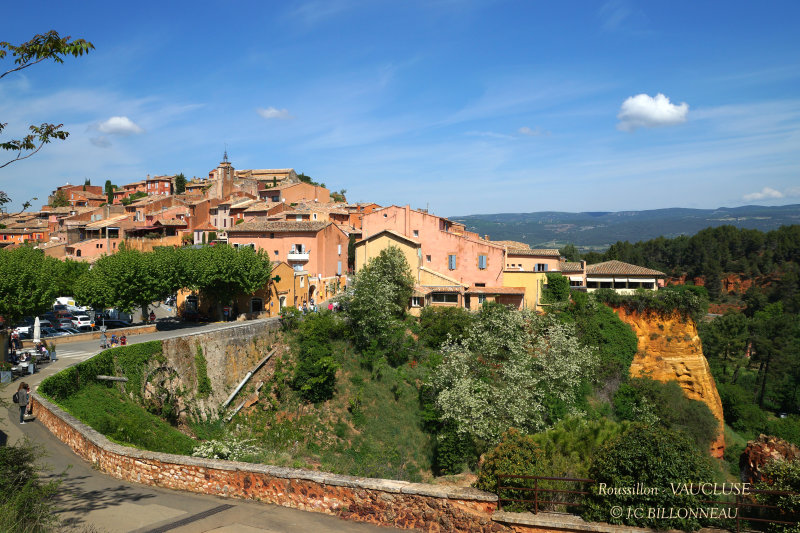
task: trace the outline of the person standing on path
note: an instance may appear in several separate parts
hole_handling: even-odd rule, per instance
[[[26,413],[30,397],[30,390],[28,384],[24,382],[21,382],[19,388],[17,392],[18,403],[20,410],[20,424],[25,424],[24,417],[25,413]]]

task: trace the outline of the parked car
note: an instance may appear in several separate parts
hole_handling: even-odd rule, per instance
[[[73,327],[69,326],[64,326],[57,328],[57,330],[64,332],[70,335],[72,335],[82,333],[81,331]]]
[[[87,328],[87,329],[91,327],[92,323],[91,319],[86,315],[77,315],[72,321],[73,326],[79,329]]]
[[[104,325],[109,329],[114,329],[121,328],[130,327],[133,325],[130,323],[125,321],[113,319],[107,319],[99,324]]]
[[[71,318],[61,318],[57,320],[55,324],[57,328],[69,328],[73,327],[73,323]]]
[[[63,332],[51,327],[41,327],[41,335],[44,339],[44,337],[56,337],[69,335],[69,333]]]

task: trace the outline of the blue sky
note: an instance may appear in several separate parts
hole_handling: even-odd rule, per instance
[[[18,203],[35,195],[43,201],[51,190],[64,183],[128,183],[152,174],[204,175],[220,161],[225,145],[235,168],[296,168],[336,190],[346,189],[349,200],[426,207],[443,216],[498,212],[634,210],[670,207],[701,207],[800,203],[800,3],[794,1],[754,2],[591,2],[477,1],[371,2],[330,0],[303,2],[40,2],[35,9],[18,2],[5,7],[1,40],[19,43],[50,29],[94,42],[95,52],[61,65],[41,64],[0,80],[0,121],[9,123],[3,139],[20,135],[28,123],[63,122],[71,137],[0,171],[0,187]]]

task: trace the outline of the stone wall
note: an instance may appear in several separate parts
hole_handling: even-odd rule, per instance
[[[250,321],[227,328],[166,339],[162,341],[162,353],[167,361],[162,367],[151,369],[148,379],[148,389],[152,394],[157,386],[163,386],[174,393],[180,390],[194,391],[190,394],[179,398],[179,412],[187,414],[193,409],[199,417],[216,416],[219,407],[245,376],[268,352],[276,337],[279,322],[277,318]],[[197,371],[195,361],[198,349],[202,351],[207,367],[207,373],[211,383],[212,391],[208,396],[202,398],[195,394],[197,390]],[[267,377],[268,369],[265,367],[251,379],[252,384]]]
[[[319,512],[359,521],[408,529],[414,528],[435,532],[487,532],[510,531],[509,527],[492,520],[492,514],[497,507],[495,495],[474,489],[412,483],[401,481],[351,477],[306,470],[190,457],[144,451],[112,443],[102,435],[34,393],[33,408],[38,420],[80,457],[90,462],[99,470],[117,478],[147,485],[226,497],[255,500],[308,511]]]

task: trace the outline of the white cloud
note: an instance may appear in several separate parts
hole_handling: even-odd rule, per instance
[[[277,109],[273,107],[269,107],[265,109],[263,108],[258,108],[257,111],[259,115],[268,120],[273,119],[277,119],[284,120],[294,118],[288,111],[287,109]]]
[[[659,92],[654,98],[644,93],[627,98],[623,103],[617,116],[620,122],[616,127],[623,131],[633,131],[640,127],[653,127],[673,125],[685,122],[689,109],[688,104],[684,102],[678,105],[672,104],[669,98]]]
[[[536,129],[532,129],[526,126],[518,128],[518,133],[522,135],[531,136],[537,136],[548,135],[551,133],[548,131],[544,131],[537,127]]]
[[[97,125],[97,128],[100,132],[111,135],[117,135],[126,136],[132,134],[140,134],[144,132],[144,130],[126,116],[113,116]]]
[[[785,194],[777,190],[770,187],[764,187],[761,191],[747,194],[743,196],[744,201],[749,201],[769,199],[778,199],[783,198]],[[788,191],[791,194],[792,190]]]

